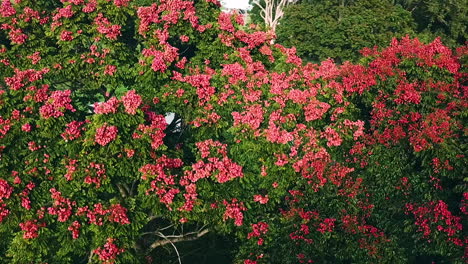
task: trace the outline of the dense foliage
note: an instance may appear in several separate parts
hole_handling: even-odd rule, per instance
[[[411,0],[303,0],[285,9],[285,15],[277,29],[278,43],[290,47],[295,46],[300,57],[306,60],[316,62],[329,58],[339,62],[347,60],[355,61],[360,58],[359,51],[364,47],[382,46],[389,42],[392,37],[400,37],[406,34],[419,37],[427,43],[439,36],[447,46],[454,48],[459,45],[464,45],[467,40],[468,10],[468,0],[427,0],[423,1]],[[264,24],[258,13],[258,8],[254,8],[250,15],[253,22],[261,25]]]
[[[414,23],[410,13],[399,6],[392,5],[386,1],[376,0],[343,1],[339,0],[319,0],[315,1],[306,1],[300,4],[292,5],[286,8],[285,15],[277,29],[278,43],[288,47],[295,46],[300,57],[315,62],[331,58],[338,62],[349,60],[355,61],[360,57],[359,50],[365,47],[382,46],[387,45],[393,37],[399,37],[414,33],[413,27]]]
[[[459,45],[464,45],[468,38],[468,0],[427,0],[423,1],[411,0],[391,0],[392,3],[401,6],[406,10],[410,12],[416,23],[416,32],[423,36],[431,36],[429,37],[439,36],[442,38],[443,42],[452,47]]]
[[[459,48],[455,54],[437,39],[426,45],[412,38],[395,39],[384,49],[364,49],[361,64],[346,63],[339,66],[329,59],[318,64],[303,64],[294,49],[271,43],[271,35],[243,26],[242,16],[220,13],[217,1],[150,0],[63,0],[59,1],[1,0],[0,16],[0,263],[164,263],[162,248],[177,251],[179,242],[199,239],[207,234],[219,234],[232,248],[235,263],[428,263],[432,262],[463,263],[468,256],[465,221],[468,210],[468,192],[466,186],[466,76],[461,63],[466,60],[467,47]],[[164,114],[174,112],[176,117],[168,125]]]

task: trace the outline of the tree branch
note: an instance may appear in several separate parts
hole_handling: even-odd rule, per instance
[[[94,251],[92,249],[91,251],[88,259],[88,263],[92,263],[92,259],[94,255]]]
[[[150,247],[152,249],[169,244],[174,244],[172,243],[191,241],[196,240],[201,237],[205,235],[209,232],[208,228],[198,232],[190,233],[189,234],[191,235],[185,235],[169,237],[166,236],[160,232],[157,232],[158,236],[159,236],[165,239],[164,240],[160,240],[153,243]]]
[[[128,195],[128,188],[126,188],[121,184],[116,184],[116,186],[117,186],[122,197],[122,198],[126,198]]]

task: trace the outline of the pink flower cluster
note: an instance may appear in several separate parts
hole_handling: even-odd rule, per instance
[[[112,25],[106,17],[104,17],[102,13],[99,13],[97,17],[95,18],[94,22],[97,27],[98,32],[102,34],[105,34],[106,37],[112,40],[116,40],[119,35],[121,35],[120,31],[121,27],[120,25]]]
[[[121,99],[125,108],[126,112],[131,115],[135,115],[138,108],[142,103],[142,99],[141,96],[136,93],[135,90],[129,90],[125,95],[121,97]]]
[[[85,214],[89,221],[89,224],[92,224],[100,226],[103,225],[104,219],[103,215],[104,217],[107,213],[107,210],[104,209],[101,203],[99,203],[94,205],[94,210],[92,210],[88,209],[88,206],[78,208],[76,214],[77,216],[81,216]]]
[[[8,132],[11,128],[11,120],[9,119],[3,119],[0,115],[0,139],[4,137]]]
[[[110,206],[108,210],[109,215],[108,217],[109,221],[121,224],[130,224],[130,222],[127,215],[127,209],[119,204],[114,204]]]
[[[78,208],[77,212],[76,214],[80,216],[86,213],[88,219],[90,224],[98,225],[99,226],[103,225],[105,215],[109,221],[124,225],[125,224],[131,224],[127,215],[127,209],[119,204],[110,205],[108,209],[104,209],[103,205],[100,203],[94,205],[94,209],[92,210],[88,209],[88,206]]]
[[[117,248],[119,247],[113,243],[116,240],[112,238],[108,238],[106,244],[104,244],[103,248],[99,247],[93,251],[99,258],[99,260],[103,261],[104,264],[113,264],[116,257],[123,252],[124,252],[124,249]]]
[[[71,181],[74,172],[77,171],[77,160],[70,159],[68,162],[67,166],[66,164],[65,166],[67,170],[66,174],[63,176],[68,180],[66,181]]]
[[[254,105],[243,107],[247,110],[241,113],[237,112],[233,112],[231,113],[233,117],[234,121],[234,126],[241,125],[239,124],[244,124],[248,126],[252,129],[255,130],[259,128],[264,119],[263,114],[264,114],[264,110],[262,106],[257,104],[255,105]]]
[[[210,83],[212,76],[208,74],[197,74],[199,75],[187,76],[185,79],[188,83],[197,88],[196,92],[201,102],[208,101],[212,98],[210,97],[215,94],[215,89]]]
[[[149,136],[151,140],[151,146],[153,149],[157,149],[164,144],[163,140],[165,136],[164,130],[167,128],[167,123],[164,116],[156,114],[151,112],[147,112],[148,117],[151,123],[150,125],[139,124],[138,131],[140,131],[144,134]],[[137,133],[133,134],[133,138],[139,138],[142,136]]]
[[[10,0],[3,0],[0,6],[0,15],[3,17],[7,17],[12,16],[16,14],[16,10],[13,7]]]
[[[269,199],[268,195],[263,196],[261,195],[254,195],[254,200],[255,202],[259,202],[260,204],[264,204],[268,203]]]
[[[10,186],[6,180],[0,179],[0,223],[8,216],[10,212],[6,207],[7,206],[3,203],[3,199],[9,199],[13,191],[13,187]]]
[[[74,39],[73,34],[73,32],[65,30],[63,30],[60,35],[60,40],[63,41],[70,41]]]
[[[151,188],[145,192],[147,195],[153,192],[157,194],[160,201],[167,206],[169,210],[173,210],[170,205],[175,197],[180,191],[175,185],[175,176],[170,174],[169,171],[170,169],[182,167],[183,163],[181,159],[170,159],[164,155],[156,160],[156,164],[147,164],[142,167],[138,170],[143,174],[141,178],[145,180],[149,177],[156,178],[150,182]]]
[[[419,104],[421,101],[421,96],[420,92],[415,89],[419,85],[416,83],[404,83],[404,82],[399,84],[395,90],[395,94],[397,98],[393,101],[397,104]]]
[[[19,195],[21,198],[21,206],[26,209],[29,210],[31,209],[31,202],[29,196],[30,192],[32,191],[35,186],[36,185],[32,182],[29,182],[23,190]]]
[[[254,230],[247,235],[247,239],[251,239],[253,237],[259,237],[258,241],[257,242],[258,245],[262,245],[264,243],[264,239],[260,237],[267,233],[269,228],[269,225],[265,222],[259,222],[255,224],[252,224],[252,230]]]
[[[28,59],[30,59],[32,64],[34,65],[38,63],[41,59],[40,52],[35,52],[31,55],[27,56]]]
[[[69,110],[75,112],[76,110],[71,104],[72,101],[70,97],[71,93],[71,90],[67,90],[63,91],[57,90],[59,91],[53,91],[47,102],[40,108],[40,113],[42,117],[47,119],[52,117],[56,118],[59,117],[64,116],[64,111]]]
[[[84,122],[76,121],[72,121],[66,125],[66,129],[65,130],[61,135],[61,137],[66,141],[70,141],[79,138],[81,135],[82,130],[85,130],[81,127],[86,123]]]
[[[119,101],[116,97],[111,97],[108,101],[104,102],[98,102],[94,103],[94,112],[97,114],[103,114],[116,113],[120,102]]]
[[[0,200],[0,222],[1,224],[3,220],[10,214],[10,210],[7,209],[5,204]]]
[[[64,222],[68,220],[72,214],[72,206],[76,206],[76,203],[71,201],[70,199],[62,197],[60,192],[55,189],[56,188],[51,188],[50,190],[52,199],[54,200],[53,206],[47,208],[49,214],[52,215],[57,215],[58,217],[58,221],[60,222]]]
[[[329,127],[328,126],[322,134],[322,137],[326,138],[327,142],[327,146],[340,146],[343,140],[342,139],[338,133],[333,128]]]
[[[26,81],[30,82],[31,83],[38,80],[42,79],[44,74],[48,73],[50,69],[46,68],[38,71],[33,69],[30,69],[22,71],[16,68],[15,67],[15,72],[14,76],[10,77],[5,77],[5,83],[13,90],[18,90],[26,85]]]
[[[240,81],[247,81],[247,78],[246,73],[244,67],[240,64],[236,62],[237,63],[231,64],[227,64],[223,65],[222,74],[220,75],[225,76],[230,76],[229,79],[229,83],[233,85],[237,84]]]
[[[120,7],[124,6],[124,7],[128,6],[128,3],[132,0],[114,0],[113,2],[116,6]]]
[[[305,154],[302,158],[296,161],[293,165],[294,170],[297,172],[301,172],[301,175],[306,179],[312,180],[309,182],[315,190],[317,190],[322,187],[326,184],[328,180],[325,173],[328,165],[331,160],[330,154],[323,148],[322,148],[314,152],[309,152]]]
[[[21,229],[21,230],[25,231],[23,235],[23,238],[26,239],[33,239],[37,237],[38,237],[38,235],[39,227],[44,226],[46,225],[44,224],[40,224],[36,223],[39,221],[35,220],[30,220],[23,223],[20,223],[19,225]]]
[[[79,236],[79,229],[81,226],[81,225],[78,221],[74,221],[68,228],[68,230],[72,232],[72,237],[73,239],[77,239]]]
[[[312,101],[311,101],[303,108],[306,121],[311,121],[321,119],[331,106],[329,104],[315,100],[314,100]]]
[[[52,17],[53,21],[56,21],[62,18],[71,18],[74,14],[75,13],[72,9],[72,5],[69,5],[63,8],[58,8],[57,13]]]
[[[104,164],[102,164],[91,162],[88,167],[85,171],[87,174],[84,180],[84,183],[91,184],[96,184],[96,188],[100,188],[101,184],[101,180],[106,178],[106,170]],[[94,171],[95,177],[91,176],[91,171]]]
[[[112,76],[113,76],[116,71],[117,71],[117,67],[114,65],[106,65],[105,69],[104,70],[104,74],[106,74]]]
[[[202,141],[195,144],[201,153],[202,158],[207,158],[208,162],[199,161],[192,166],[192,171],[186,171],[185,179],[195,183],[200,179],[210,177],[214,171],[219,172],[214,176],[220,184],[234,179],[243,177],[242,167],[231,160],[227,155],[226,145],[210,139],[211,140]],[[221,155],[221,158],[215,156],[216,154]]]
[[[7,181],[3,179],[0,179],[0,201],[2,201],[4,199],[8,199],[12,193],[13,191],[13,187],[11,187]]]
[[[243,202],[239,202],[236,198],[233,198],[230,203],[229,201],[223,200],[223,204],[226,208],[223,218],[223,220],[232,219],[234,219],[234,224],[237,226],[241,226],[243,223],[243,219],[244,217],[242,212],[247,210],[245,206],[244,207]]]
[[[85,13],[91,13],[95,11],[97,7],[97,0],[89,0],[87,4],[83,7],[82,11]],[[76,1],[82,1],[80,0],[73,0]]]
[[[108,144],[112,141],[116,139],[118,132],[118,128],[115,126],[108,126],[106,122],[104,125],[98,128],[97,128],[95,136],[95,142],[100,145],[104,146]]]

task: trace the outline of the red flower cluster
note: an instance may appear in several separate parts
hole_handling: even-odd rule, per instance
[[[423,232],[424,237],[429,237],[433,231],[433,227],[436,226],[437,231],[441,232],[445,232],[449,237],[454,237],[456,233],[463,229],[461,221],[461,217],[455,216],[449,211],[446,203],[441,200],[437,202],[430,202],[426,204],[419,205],[408,203],[406,206],[407,214],[412,213],[415,219],[415,224],[419,227],[418,230]],[[450,240],[458,245],[457,240]]]
[[[322,234],[326,232],[332,232],[335,226],[335,223],[336,219],[332,218],[325,218],[323,222],[319,224],[319,228],[318,226],[317,231],[321,232]]]

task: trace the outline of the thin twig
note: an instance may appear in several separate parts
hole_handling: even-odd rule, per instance
[[[159,235],[165,239],[167,240],[164,240],[169,242],[167,243],[170,243],[173,247],[178,257],[179,264],[182,264],[179,252],[178,252],[177,248],[174,244],[174,242],[172,242],[169,238],[164,236],[165,235],[160,232],[158,232],[158,236]]]

